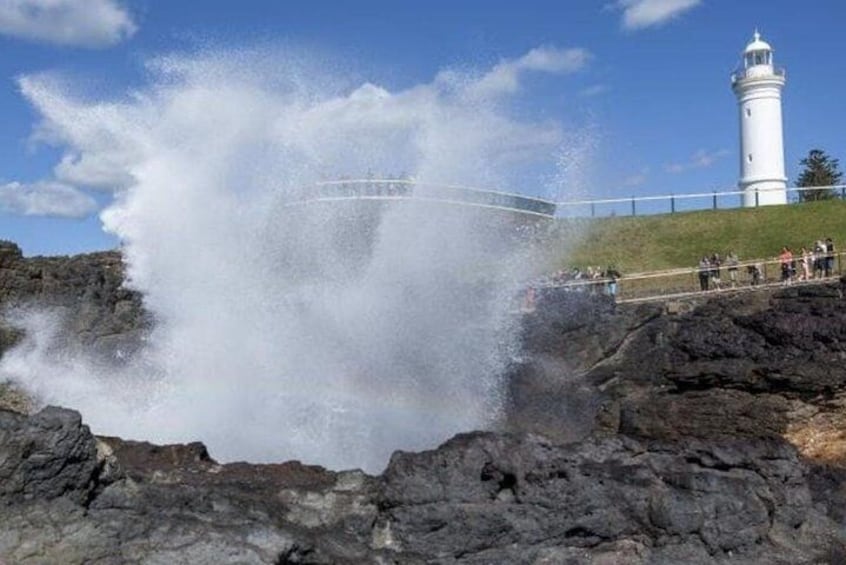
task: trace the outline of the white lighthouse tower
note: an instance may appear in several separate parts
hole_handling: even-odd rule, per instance
[[[743,52],[743,67],[732,75],[732,88],[738,100],[740,124],[740,173],[739,188],[744,191],[743,200],[744,206],[783,204],[787,203],[782,124],[781,91],[785,83],[784,69],[775,68],[773,64],[773,48],[762,39],[756,30],[752,39]]]

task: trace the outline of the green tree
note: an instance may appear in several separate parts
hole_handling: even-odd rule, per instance
[[[823,151],[819,149],[811,149],[807,157],[799,162],[804,168],[797,181],[797,187],[825,187],[841,184],[842,174],[839,169],[839,160],[829,156]],[[800,201],[811,201],[832,199],[837,196],[834,190],[826,188],[822,188],[815,190],[807,190],[800,192],[799,197]]]

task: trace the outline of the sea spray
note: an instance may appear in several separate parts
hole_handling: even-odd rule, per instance
[[[491,90],[489,77],[442,72],[433,82],[394,92],[369,83],[356,87],[322,72],[306,57],[265,50],[222,51],[159,58],[149,64],[149,84],[116,101],[83,97],[49,75],[22,77],[21,89],[44,118],[39,131],[66,151],[56,173],[88,185],[118,186],[113,204],[102,213],[104,227],[120,238],[127,267],[127,285],[141,292],[155,323],[143,347],[130,359],[110,366],[77,351],[70,355],[51,346],[57,326],[41,315],[22,320],[28,340],[4,358],[0,370],[28,387],[44,403],[60,403],[80,410],[95,432],[158,442],[204,441],[218,460],[274,461],[295,458],[332,467],[359,467],[379,472],[393,450],[429,448],[457,432],[488,427],[500,416],[504,395],[503,375],[517,342],[513,294],[534,268],[522,225],[510,215],[474,208],[422,202],[306,204],[319,180],[396,173],[423,181],[508,188],[533,160],[553,161],[562,135],[556,124],[520,121],[508,116],[508,93]]]

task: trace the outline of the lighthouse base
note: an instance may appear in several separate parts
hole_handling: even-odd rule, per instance
[[[782,205],[787,203],[786,180],[773,180],[771,181],[759,181],[748,183],[741,182],[740,187],[743,192],[743,207],[753,207],[771,205]]]

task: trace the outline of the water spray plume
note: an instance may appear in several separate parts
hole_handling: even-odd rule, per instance
[[[150,67],[150,84],[120,101],[85,100],[46,76],[24,77],[20,87],[44,118],[41,130],[67,150],[56,175],[77,179],[108,179],[123,186],[102,216],[103,225],[122,240],[129,286],[141,292],[156,322],[143,349],[119,367],[99,364],[82,355],[66,356],[50,347],[57,326],[41,315],[26,318],[27,341],[2,359],[2,369],[45,401],[78,408],[96,433],[160,442],[204,441],[218,460],[274,461],[295,458],[336,468],[355,467],[381,471],[392,450],[429,448],[457,432],[488,427],[500,416],[504,394],[503,377],[517,341],[511,298],[517,284],[533,268],[510,215],[433,203],[285,205],[307,195],[319,180],[366,174],[404,173],[419,180],[499,187],[511,186],[511,165],[528,159],[550,159],[562,136],[555,125],[514,121],[499,94],[481,98],[472,81],[441,80],[396,92],[368,83],[353,89],[315,69],[309,62],[274,53],[220,52],[157,59]]]

